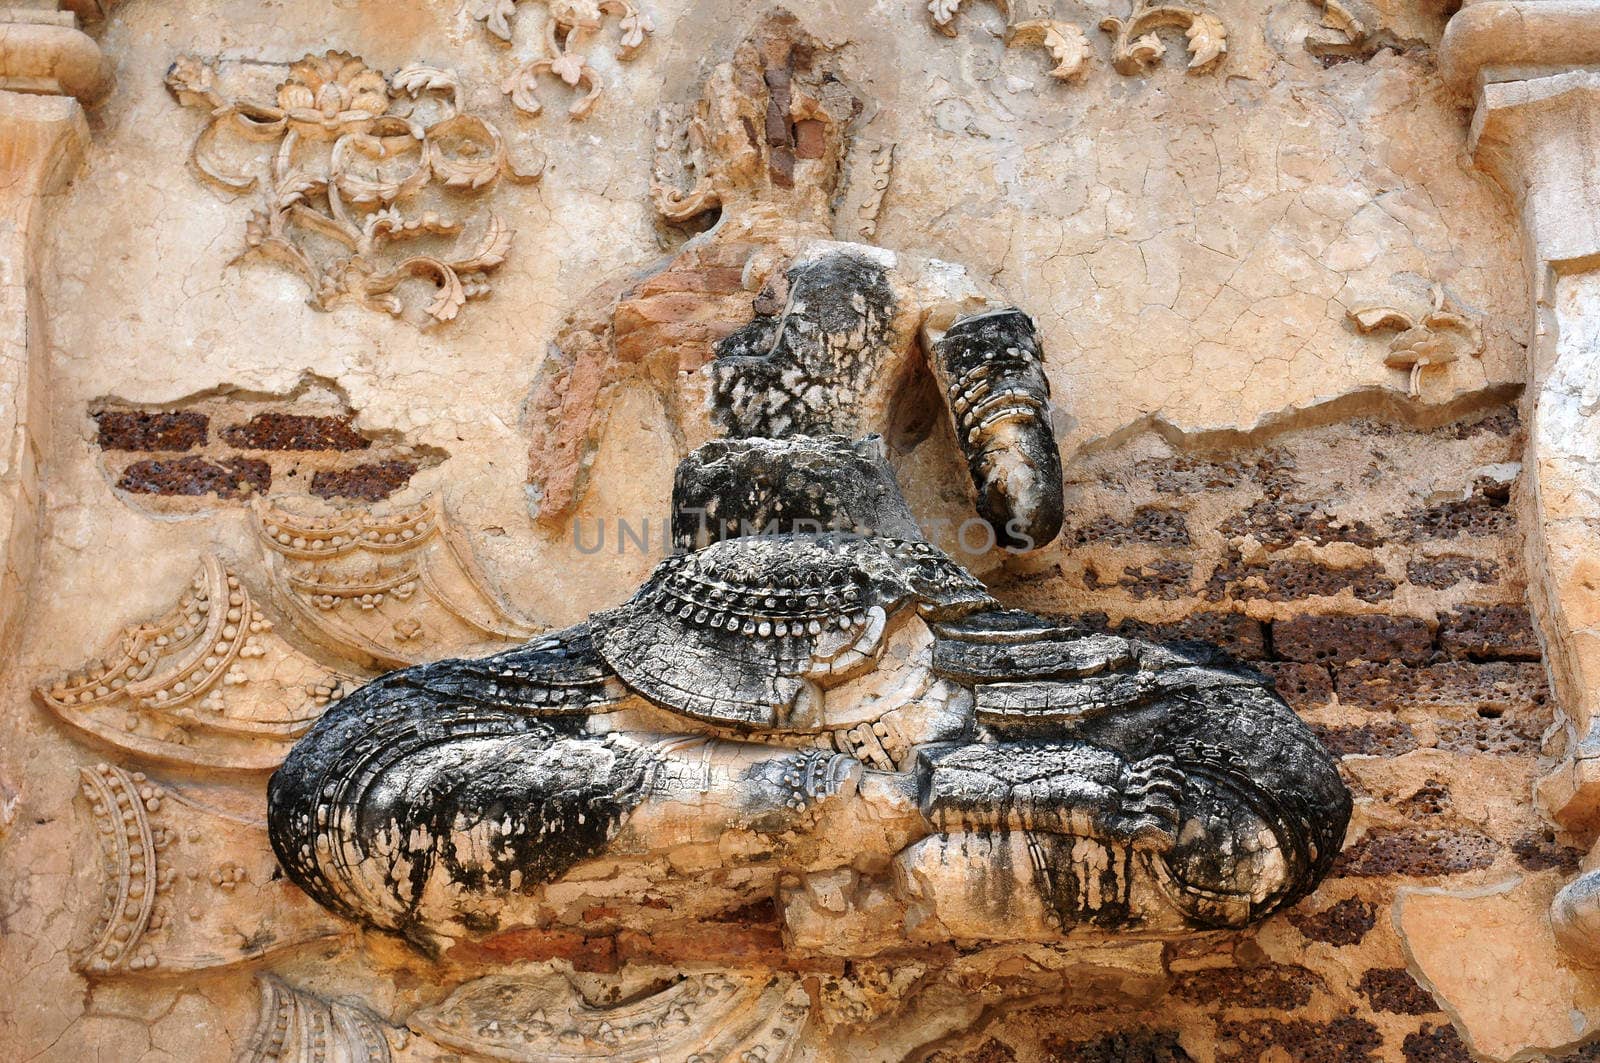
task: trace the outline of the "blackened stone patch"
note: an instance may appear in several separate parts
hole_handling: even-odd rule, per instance
[[[1405,968],[1376,968],[1365,971],[1358,984],[1358,989],[1367,999],[1375,1011],[1398,1014],[1417,1015],[1433,1014],[1439,1010],[1432,996],[1418,984]]]
[[[1473,1058],[1455,1029],[1450,1024],[1433,1025],[1424,1023],[1416,1033],[1407,1034],[1402,1043],[1402,1050],[1406,1063],[1472,1063]]]
[[[1581,850],[1561,844],[1551,831],[1532,833],[1514,841],[1511,847],[1518,864],[1527,871],[1536,872],[1557,869],[1566,874],[1576,873],[1579,869],[1582,857]]]
[[[229,426],[222,431],[222,439],[230,445],[244,449],[286,451],[346,451],[368,449],[372,442],[354,429],[350,415],[319,416],[279,413],[259,413],[244,424]]]
[[[1184,515],[1180,510],[1159,506],[1145,505],[1136,509],[1131,518],[1125,520],[1103,515],[1075,528],[1071,535],[1071,541],[1079,546],[1144,544],[1164,546],[1188,546],[1191,540]]]
[[[1496,561],[1459,555],[1449,555],[1438,558],[1417,558],[1407,562],[1407,580],[1413,584],[1434,589],[1446,589],[1468,581],[1486,585],[1495,583],[1499,577],[1500,568]]]
[[[252,493],[266,491],[271,484],[271,469],[265,462],[240,458],[214,462],[198,455],[174,459],[151,459],[135,462],[127,468],[117,482],[117,487],[130,493],[175,496],[194,496],[212,494],[225,499],[242,498]]]
[[[310,492],[319,498],[330,499],[340,498],[366,501],[380,501],[388,498],[395,492],[407,485],[418,469],[416,462],[396,460],[361,465],[341,470],[319,470],[314,473]]]
[[[1427,877],[1460,874],[1489,867],[1494,863],[1502,846],[1491,838],[1475,831],[1462,829],[1407,829],[1376,829],[1343,851],[1335,863],[1334,875],[1352,877],[1377,877],[1394,876]]]
[[[1232,1050],[1219,1052],[1218,1059],[1236,1063],[1258,1063],[1263,1060],[1287,1058],[1299,1063],[1369,1063],[1380,1058],[1375,1054],[1382,1046],[1382,1036],[1371,1022],[1352,1016],[1346,1016],[1326,1022],[1269,1019],[1251,1020],[1225,1020],[1217,1025],[1219,1037],[1236,1045]]]
[[[204,414],[191,411],[163,412],[116,410],[105,410],[92,414],[98,426],[97,444],[103,449],[129,451],[159,451],[182,452],[204,445],[207,441],[209,420]]]
[[[712,420],[725,434],[736,437],[825,435],[838,429],[844,412],[838,384],[843,380],[857,381],[877,371],[883,352],[889,349],[896,301],[887,273],[880,263],[860,255],[834,254],[791,267],[787,274],[788,292],[783,314],[758,314],[746,325],[719,341],[712,367]]]
[[[1288,920],[1300,933],[1308,939],[1340,947],[1359,944],[1376,923],[1376,910],[1373,905],[1359,898],[1346,898],[1319,912],[1311,913],[1292,911],[1288,912]]]
[[[1228,967],[1182,974],[1175,980],[1172,991],[1181,998],[1209,1006],[1264,1008],[1282,1010],[1304,1007],[1310,1002],[1314,993],[1325,986],[1321,977],[1304,966],[1269,964],[1253,967]]]
[[[1509,660],[1536,661],[1541,659],[1542,654],[1529,612],[1525,607],[1509,605],[1481,606],[1470,605],[1460,607],[1441,618],[1440,647],[1454,657],[1465,657],[1477,660]]]
[[[1360,755],[1399,756],[1418,748],[1418,742],[1410,726],[1400,721],[1384,721],[1378,723],[1348,726],[1311,725],[1312,731],[1323,745],[1334,756]]]
[[[1285,660],[1340,665],[1362,660],[1372,662],[1401,661],[1411,664],[1425,664],[1433,651],[1433,635],[1427,623],[1420,618],[1382,615],[1359,615],[1355,616],[1305,616],[1272,624],[1273,645],[1277,655]]]

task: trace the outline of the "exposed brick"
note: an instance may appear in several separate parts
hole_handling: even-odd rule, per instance
[[[1161,493],[1188,495],[1199,491],[1226,490],[1252,483],[1280,489],[1293,486],[1295,482],[1290,474],[1294,467],[1293,461],[1285,450],[1274,448],[1263,453],[1254,461],[1238,458],[1215,460],[1184,455],[1139,461],[1134,468],[1134,475]]]
[[[1374,723],[1350,726],[1311,725],[1311,730],[1331,755],[1340,757],[1350,755],[1399,756],[1418,748],[1418,742],[1410,726],[1400,721],[1382,721]]]
[[[172,459],[145,459],[129,465],[118,480],[117,487],[131,493],[176,496],[191,496],[214,494],[220,498],[232,499],[267,490],[271,482],[271,467],[264,461],[240,458],[214,462],[199,455]]]
[[[1486,433],[1507,437],[1514,435],[1520,427],[1520,417],[1516,406],[1508,405],[1493,409],[1479,416],[1464,418],[1433,431],[1457,439],[1464,439]]]
[[[1548,696],[1543,666],[1528,663],[1451,661],[1415,668],[1396,663],[1355,665],[1335,671],[1335,687],[1342,704],[1374,710],[1394,711],[1408,707],[1455,708],[1504,712],[1521,706],[1542,705]]]
[[[1504,437],[1514,434],[1521,423],[1514,405],[1504,405],[1464,416],[1459,419],[1433,429],[1419,430],[1406,425],[1363,418],[1352,419],[1350,424],[1363,434],[1378,437],[1395,437],[1403,434],[1415,437],[1463,440],[1486,434]]]
[[[1459,874],[1492,866],[1501,848],[1500,844],[1487,836],[1471,830],[1440,828],[1374,829],[1359,841],[1347,847],[1336,861],[1334,874],[1351,877],[1376,877],[1393,876],[1428,877]]]
[[[1145,505],[1137,508],[1131,517],[1126,519],[1105,515],[1099,516],[1072,530],[1065,540],[1080,546],[1144,544],[1167,546],[1188,546],[1191,541],[1184,515],[1180,510],[1159,506]]]
[[[1514,704],[1507,708],[1485,705],[1471,715],[1439,720],[1436,744],[1438,749],[1460,753],[1493,753],[1499,755],[1536,755],[1540,753],[1542,737],[1553,719],[1553,710],[1546,700],[1541,687],[1537,697],[1521,704]],[[1523,665],[1514,667],[1533,668],[1537,666]]]
[[[1575,874],[1579,869],[1583,853],[1579,849],[1561,844],[1552,832],[1544,831],[1523,836],[1512,843],[1511,849],[1519,865],[1526,870],[1533,872],[1557,869],[1566,874]]]
[[[1402,1050],[1406,1063],[1472,1063],[1473,1058],[1454,1028],[1447,1023],[1437,1027],[1424,1023],[1416,1033],[1407,1034],[1402,1043]]]
[[[1452,656],[1485,659],[1536,661],[1543,657],[1529,612],[1525,607],[1510,605],[1482,606],[1470,605],[1461,607],[1440,618],[1440,647]]]
[[[1374,968],[1365,971],[1357,986],[1375,1011],[1398,1014],[1417,1015],[1431,1014],[1440,1010],[1432,996],[1415,981],[1405,968]]]
[[[1252,537],[1266,546],[1280,549],[1303,539],[1321,545],[1340,542],[1371,548],[1381,544],[1376,531],[1364,521],[1338,521],[1326,513],[1326,503],[1283,500],[1267,498],[1259,500],[1246,509],[1230,516],[1221,523],[1218,530],[1228,538]]]
[[[1436,780],[1429,777],[1414,793],[1395,804],[1396,809],[1411,819],[1418,820],[1445,814],[1453,807],[1453,800],[1448,788]]]
[[[1112,582],[1102,582],[1098,572],[1091,567],[1086,570],[1084,580],[1089,590],[1118,588],[1138,600],[1152,599],[1175,600],[1188,595],[1193,566],[1189,562],[1173,559],[1154,561],[1147,565],[1124,567],[1122,578]]]
[[[1280,1010],[1304,1007],[1324,984],[1320,976],[1305,967],[1267,963],[1254,967],[1225,967],[1192,972],[1177,976],[1171,991],[1181,998],[1208,1006],[1265,1008]]]
[[[797,159],[816,159],[822,157],[825,145],[824,130],[824,123],[817,120],[802,120],[795,123],[795,154]]]
[[[145,452],[156,451],[182,452],[207,443],[209,419],[203,414],[191,411],[166,412],[105,410],[92,414],[98,425],[97,443],[102,449]]]
[[[1372,1063],[1379,1058],[1373,1054],[1382,1047],[1382,1036],[1371,1022],[1352,1016],[1346,1016],[1326,1022],[1270,1019],[1246,1020],[1223,1020],[1217,1027],[1219,1038],[1232,1043],[1219,1052],[1218,1059],[1236,1063],[1259,1063],[1264,1060],[1291,1060],[1295,1063]]]
[[[1420,618],[1383,615],[1357,615],[1353,616],[1304,616],[1272,623],[1272,638],[1275,654],[1284,660],[1341,665],[1359,661],[1375,662],[1400,661],[1411,664],[1425,664],[1433,650],[1433,637],[1429,625]]]
[[[1376,909],[1372,904],[1359,898],[1347,898],[1332,905],[1320,912],[1308,913],[1292,910],[1287,913],[1288,920],[1302,935],[1311,940],[1342,947],[1360,943],[1376,923]]]
[[[1346,590],[1360,601],[1375,602],[1392,598],[1397,585],[1383,573],[1383,569],[1375,563],[1338,568],[1310,561],[1284,559],[1258,564],[1244,564],[1235,556],[1219,564],[1206,583],[1205,596],[1214,602],[1229,597],[1237,599],[1262,599],[1270,601],[1291,601],[1321,596],[1334,596]]]
[[[1263,657],[1266,651],[1264,627],[1260,622],[1239,613],[1204,612],[1194,614],[1172,623],[1157,624],[1127,618],[1116,626],[1115,633],[1126,637],[1141,638],[1156,642],[1201,641],[1215,646],[1236,659],[1254,661]]]
[[[1329,670],[1319,665],[1290,662],[1260,662],[1253,665],[1272,681],[1278,693],[1290,706],[1298,711],[1305,711],[1324,705],[1333,698],[1333,685]]]
[[[1407,562],[1407,580],[1413,584],[1434,589],[1446,589],[1468,581],[1486,585],[1495,583],[1499,577],[1499,564],[1492,560],[1456,555],[1449,555],[1438,558],[1416,558]]]
[[[367,449],[372,443],[353,428],[351,415],[321,416],[280,413],[259,413],[244,424],[228,426],[221,433],[223,440],[230,445],[244,449],[286,451],[349,451]]]
[[[1113,1032],[1092,1040],[1064,1040],[1056,1038],[1046,1039],[1044,1046],[1049,1059],[1082,1063],[1192,1063],[1193,1057],[1181,1047],[1177,1033],[1169,1031]]]
[[[360,465],[341,470],[319,470],[314,473],[311,485],[311,494],[325,499],[342,498],[366,501],[382,501],[408,484],[419,467],[414,461],[393,460]]]
[[[1430,540],[1450,539],[1464,534],[1471,537],[1480,537],[1505,534],[1515,527],[1515,516],[1509,505],[1510,485],[1480,479],[1467,498],[1411,510],[1396,518],[1393,523],[1405,542],[1413,543]]]

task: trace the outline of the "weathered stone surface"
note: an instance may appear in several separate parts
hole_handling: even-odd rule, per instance
[[[1366,615],[1362,616],[1310,616],[1274,623],[1272,630],[1273,645],[1277,655],[1285,660],[1328,665],[1345,665],[1361,662],[1377,663],[1395,661],[1414,665],[1426,663],[1433,650],[1433,635],[1426,623],[1419,618]]]
[[[1392,876],[1429,877],[1460,874],[1489,867],[1495,862],[1500,846],[1492,839],[1478,832],[1462,829],[1387,829],[1370,833],[1347,848],[1340,856],[1336,873],[1347,876],[1364,877]]]
[[[728,0],[372,5],[73,1],[0,10],[0,398],[0,631],[13,710],[0,721],[0,1059],[587,1059],[1376,1060],[1588,1059],[1600,890],[1553,902],[1569,952],[1551,947],[1545,906],[1582,867],[1599,818],[1593,762],[1597,295],[1592,59],[1585,4],[1492,0],[1453,7],[1365,1],[1066,5],[793,2],[794,22]],[[686,653],[663,653],[643,698],[582,634],[509,659],[505,652],[626,600],[668,554],[738,539],[743,523],[794,535],[793,473],[822,524],[930,545],[973,576],[990,621],[952,618],[919,560],[846,550],[883,587],[883,564],[912,569],[907,602],[821,649],[779,728],[686,721],[661,681],[705,673]],[[352,909],[416,891],[401,943],[316,908],[275,858],[260,824],[268,774],[320,715],[391,710],[345,693],[395,669],[454,713],[350,743],[349,778],[377,822],[456,804],[420,834],[373,832]],[[1258,886],[1305,873],[1275,866],[1284,839],[1327,812],[1288,801],[1299,715],[1358,799],[1345,873],[1243,933],[1161,922],[1177,910],[1227,925],[1291,898],[1216,899],[1220,852]],[[719,502],[714,520],[663,521],[679,460],[727,430],[838,432],[877,456],[771,466],[731,448],[694,503]],[[596,843],[550,884],[511,881],[541,831]],[[764,548],[711,572],[724,595],[784,572]],[[566,807],[526,759],[624,800]],[[766,717],[775,707],[696,681],[689,692]],[[1455,893],[1419,924],[1418,883]],[[481,869],[483,889],[457,889],[442,865]],[[923,805],[964,828],[934,845]],[[1077,844],[1062,823],[1139,844]],[[785,607],[763,593],[752,639]],[[743,646],[757,668],[790,658]]]
[[[1397,900],[1395,919],[1410,969],[1450,1017],[1468,1050],[1501,1060],[1521,1051],[1559,1059],[1564,1049],[1592,1038],[1599,1002],[1593,984],[1581,973],[1561,963],[1546,911],[1553,886],[1530,879],[1511,879],[1474,890],[1406,890]],[[1516,970],[1539,971],[1539,976],[1519,983],[1515,994],[1505,992],[1506,972]],[[1442,1051],[1451,1051],[1450,1038],[1436,1033],[1428,1039]],[[1413,1042],[1419,1052],[1429,1046]]]
[[[1288,913],[1288,919],[1302,935],[1312,940],[1338,946],[1358,945],[1376,924],[1376,910],[1371,903],[1352,897],[1336,902],[1320,912],[1310,913],[1297,909]]]

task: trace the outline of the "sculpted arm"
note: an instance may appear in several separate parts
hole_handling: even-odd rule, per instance
[[[1060,455],[1051,425],[1049,383],[1043,370],[1043,355],[1034,321],[1028,314],[980,288],[960,267],[931,262],[923,273],[924,305],[919,332],[920,345],[938,384],[975,487],[979,514],[990,522],[1001,545],[1018,550],[1036,549],[1056,538],[1063,518],[1063,493]]]

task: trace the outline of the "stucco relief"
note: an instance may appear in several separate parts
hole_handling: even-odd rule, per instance
[[[858,11],[797,0],[798,17],[706,2],[229,6],[161,4],[76,4],[0,15],[0,94],[16,324],[0,367],[12,444],[0,458],[0,612],[15,710],[0,726],[0,1057],[283,1060],[678,1059],[1583,1060],[1600,1025],[1596,951],[1587,567],[1592,248],[1572,191],[1586,151],[1585,4],[1469,3],[1436,55],[1448,10],[1381,3],[896,4]],[[1531,325],[1523,299],[1511,202],[1522,211],[1536,277]]]
[[[515,231],[491,212],[467,221],[450,215],[449,208],[423,204],[429,186],[482,193],[501,179],[537,181],[540,167],[519,163],[499,129],[464,108],[464,88],[449,71],[423,66],[407,67],[388,77],[347,52],[330,51],[289,64],[270,104],[222,95],[215,63],[193,57],[178,58],[167,72],[166,84],[181,104],[207,112],[209,121],[197,136],[189,158],[198,174],[229,192],[262,192],[245,225],[246,252],[265,256],[299,273],[310,291],[309,303],[320,310],[347,299],[400,317],[407,306],[397,291],[408,278],[428,282],[436,289],[422,310],[423,320],[438,323],[453,320],[468,301],[489,294],[489,277],[509,256]],[[229,140],[255,146],[255,158],[243,163],[223,161]],[[332,257],[319,248],[319,238],[334,243]],[[407,254],[404,249],[431,245],[440,247]]]

